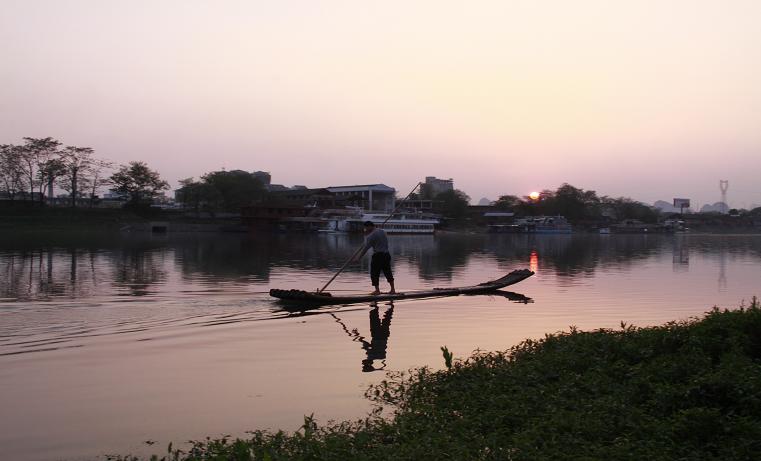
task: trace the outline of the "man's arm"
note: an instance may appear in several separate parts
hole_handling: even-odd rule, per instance
[[[374,233],[372,233],[366,237],[364,245],[361,251],[354,259],[354,261],[357,261],[362,258],[373,244],[374,240],[378,238],[377,237]]]
[[[370,247],[370,246],[367,242],[363,244],[363,247],[361,251],[354,259],[354,261],[358,261],[360,259],[364,256]]]

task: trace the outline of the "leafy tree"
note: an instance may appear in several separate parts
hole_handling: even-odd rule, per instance
[[[122,165],[119,170],[110,176],[115,191],[128,195],[130,197],[129,204],[133,206],[151,202],[160,192],[169,188],[168,183],[160,178],[159,173],[149,168],[145,162],[134,161],[126,165]]]
[[[516,210],[521,204],[521,199],[514,195],[504,195],[499,197],[497,201],[495,201],[494,205],[497,209],[505,211]]]
[[[184,207],[193,209],[196,213],[200,212],[202,208],[213,210],[213,205],[220,201],[219,194],[210,184],[203,182],[196,181],[191,177],[179,181],[181,186],[177,191],[177,199]]]
[[[651,207],[628,198],[620,197],[615,199],[607,197],[603,197],[601,201],[601,206],[614,214],[615,219],[619,220],[628,219],[636,219],[648,223],[652,223],[657,222],[659,215],[659,211]]]
[[[523,215],[532,216],[552,214],[558,214],[554,212],[553,204],[555,197],[555,192],[548,190],[543,190],[535,200],[525,195],[518,206],[518,213]]]
[[[595,191],[586,191],[564,183],[555,192],[549,207],[553,214],[563,215],[570,220],[576,220],[594,217],[598,215],[600,200],[596,195]]]
[[[235,170],[231,171],[217,171],[205,174],[202,178],[203,183],[209,186],[212,189],[201,189],[199,192],[212,204],[214,208],[234,212],[239,211],[242,206],[248,205],[255,201],[262,199],[266,194],[266,189],[263,183],[251,173],[240,170]]]
[[[543,190],[536,199],[526,197],[520,198],[509,195],[502,196],[496,203],[498,209],[513,209],[517,214],[529,216],[544,215],[563,215],[571,221],[577,221],[585,219],[598,219],[602,217],[604,210],[612,213],[615,219],[636,219],[646,222],[656,222],[659,215],[657,211],[646,205],[627,198],[620,198],[598,197],[595,191],[581,189],[565,183],[555,191]]]
[[[467,216],[468,206],[470,201],[470,197],[462,191],[456,189],[452,190],[446,191],[440,193],[435,196],[435,200],[441,202],[441,210],[443,215],[448,218],[459,220],[463,219]]]

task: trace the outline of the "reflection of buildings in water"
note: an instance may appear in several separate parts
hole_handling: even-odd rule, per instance
[[[673,241],[672,254],[672,263],[674,272],[684,272],[689,270],[689,246],[687,236],[675,236]]]
[[[369,312],[370,331],[371,337],[369,341],[359,333],[357,328],[350,330],[337,315],[331,313],[337,323],[339,323],[344,331],[351,337],[353,341],[359,342],[366,354],[366,358],[362,360],[362,372],[368,372],[377,371],[385,369],[386,365],[386,358],[388,343],[388,339],[390,335],[390,325],[393,314],[394,307],[392,302],[388,303],[389,307],[385,311],[381,320],[378,304],[374,302],[370,305],[372,308]],[[377,360],[382,365],[378,367],[374,366]]]

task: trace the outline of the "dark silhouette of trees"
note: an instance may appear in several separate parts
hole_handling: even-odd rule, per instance
[[[507,211],[516,210],[521,204],[521,200],[518,196],[512,195],[503,195],[498,198],[494,203],[495,208],[500,210]]]
[[[499,210],[512,211],[521,216],[554,215],[561,215],[573,222],[602,219],[605,215],[616,220],[628,219],[636,219],[646,222],[656,222],[660,213],[657,210],[649,206],[628,198],[611,198],[606,196],[598,197],[595,191],[577,188],[564,182],[556,191],[543,190],[536,199],[525,197],[521,198],[511,195],[503,195],[494,203]]]
[[[17,194],[23,192],[25,188],[22,164],[22,147],[10,144],[2,144],[0,148],[0,190],[6,193],[10,200],[14,200]]]
[[[215,208],[225,211],[234,212],[238,212],[242,206],[248,205],[263,198],[266,194],[266,189],[263,183],[251,173],[240,170],[234,170],[232,171],[217,171],[205,174],[202,178],[203,182],[211,187],[217,193],[213,195],[217,200]]]
[[[20,148],[20,168],[31,197],[38,191],[40,203],[44,201],[44,189],[58,176],[62,173],[60,166],[57,162],[53,162],[59,155],[59,147],[61,143],[51,137],[41,138],[24,137],[25,144]]]
[[[76,206],[76,198],[81,195],[81,190],[87,190],[91,197],[91,206],[98,189],[108,183],[104,170],[112,167],[109,162],[96,158],[93,148],[70,146],[61,149],[61,142],[50,137],[42,138],[24,137],[24,145],[0,144],[0,191],[4,192],[12,200],[19,196],[30,201],[37,192],[39,202],[44,202],[46,189],[52,190],[52,186],[56,184],[71,194],[72,206]]]
[[[180,181],[181,186],[177,194],[179,201],[186,207],[199,210],[238,212],[240,208],[263,199],[267,193],[265,185],[251,173],[240,170],[231,171],[216,171],[208,173],[202,176],[200,182],[189,178]]]
[[[441,212],[444,217],[459,220],[464,219],[467,215],[470,198],[469,196],[460,190],[455,189],[442,192],[436,195],[434,200],[440,203],[440,208]]]
[[[179,181],[181,187],[177,190],[176,195],[178,201],[185,208],[193,209],[197,213],[201,211],[214,211],[215,204],[219,202],[219,193],[208,183],[201,181],[196,181],[191,177]]]
[[[636,219],[646,223],[656,223],[660,214],[658,210],[629,198],[620,197],[615,199],[604,196],[601,200],[601,206],[607,213],[617,219]]]
[[[145,162],[134,161],[126,165],[122,165],[118,171],[111,175],[110,179],[114,187],[113,189],[118,192],[129,196],[129,200],[128,204],[132,206],[149,205],[160,192],[169,188],[168,183],[160,178],[159,173],[149,168]]]
[[[60,154],[64,173],[62,179],[59,183],[63,189],[70,193],[71,201],[71,207],[76,207],[77,197],[81,194],[80,189],[86,189],[89,187],[87,174],[95,161],[93,157],[94,152],[92,148],[83,147],[68,146],[62,150]]]
[[[86,184],[87,186],[89,198],[89,206],[92,208],[97,197],[97,191],[103,187],[112,184],[111,180],[107,173],[113,167],[113,163],[102,159],[94,159],[89,165],[86,171],[88,175]]]

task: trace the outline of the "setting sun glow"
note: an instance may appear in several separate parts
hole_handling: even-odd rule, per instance
[[[536,200],[539,199],[540,195],[539,192],[533,191],[535,192],[531,192],[528,197],[532,200]]]

